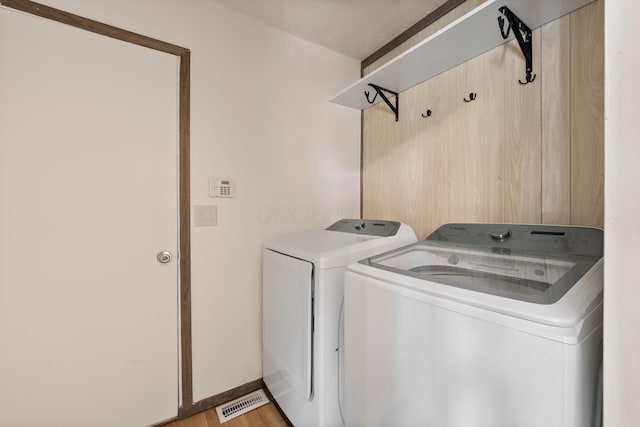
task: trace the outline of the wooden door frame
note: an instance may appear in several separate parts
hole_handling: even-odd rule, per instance
[[[182,403],[178,408],[178,417],[191,413],[193,405],[192,350],[191,302],[190,202],[190,50],[182,47],[86,18],[28,0],[0,0],[0,5],[101,35],[177,56],[180,60],[179,83],[179,223],[180,332],[181,356],[181,387]]]

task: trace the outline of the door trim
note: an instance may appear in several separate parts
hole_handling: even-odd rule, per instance
[[[182,404],[178,407],[178,417],[190,412],[189,410],[193,405],[192,354],[191,299],[191,255],[190,232],[190,50],[186,48],[129,31],[44,5],[27,0],[0,0],[0,5],[108,37],[177,56],[180,60],[179,83],[179,163],[178,167],[179,179],[179,249],[180,293],[181,385]]]

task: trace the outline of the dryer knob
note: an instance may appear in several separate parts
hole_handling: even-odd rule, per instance
[[[365,228],[365,224],[363,221],[362,223],[355,226],[355,229],[358,230],[364,230]]]

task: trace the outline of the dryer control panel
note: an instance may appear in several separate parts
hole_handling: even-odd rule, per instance
[[[387,237],[396,235],[400,226],[400,222],[380,220],[360,219],[342,219],[333,224],[325,230],[334,231],[383,237]]]

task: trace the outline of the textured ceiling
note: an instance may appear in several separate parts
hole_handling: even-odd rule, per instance
[[[445,2],[445,0],[213,0],[233,10],[253,17],[285,32],[360,60],[364,59]]]

